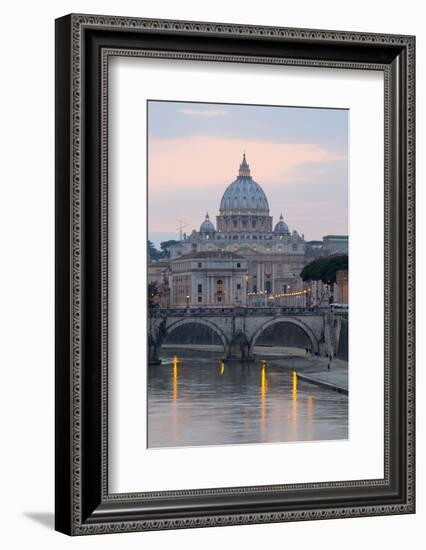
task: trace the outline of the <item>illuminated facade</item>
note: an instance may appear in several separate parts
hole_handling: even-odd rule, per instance
[[[207,213],[198,231],[194,230],[171,248],[172,279],[171,286],[172,305],[183,304],[189,295],[191,304],[204,303],[199,301],[199,296],[194,290],[199,283],[194,283],[195,272],[182,271],[178,280],[175,270],[181,259],[194,259],[198,253],[225,253],[238,255],[241,260],[240,274],[234,276],[238,278],[244,273],[244,286],[248,299],[249,305],[254,305],[265,295],[270,296],[300,290],[304,287],[299,275],[301,270],[310,260],[308,247],[303,235],[294,230],[290,231],[282,215],[274,227],[267,197],[259,184],[252,178],[249,166],[244,154],[239,170],[237,178],[228,186],[223,195],[216,221],[216,228]],[[234,288],[227,297],[226,305],[236,305],[244,302],[246,298],[238,298]],[[227,277],[227,266],[222,274]],[[179,290],[174,290],[175,284],[179,286]],[[211,298],[205,302],[212,304]]]
[[[349,292],[348,291],[349,287],[348,274],[348,270],[341,270],[336,272],[336,281],[335,298],[335,302],[346,305],[349,303],[348,296]]]
[[[247,290],[246,281],[247,263],[244,258],[232,252],[203,251],[183,255],[171,262],[171,272],[169,278],[171,294],[171,307],[228,307],[237,305],[246,306]]]

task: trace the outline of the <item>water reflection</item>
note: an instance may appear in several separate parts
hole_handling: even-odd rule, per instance
[[[178,398],[178,357],[175,355],[173,358],[173,402],[176,402]]]
[[[307,399],[307,409],[308,431],[308,439],[312,440],[313,438],[313,431],[314,409],[314,397],[310,394]]]
[[[148,447],[163,447],[268,442],[279,442],[347,438],[348,397],[319,387],[298,383],[297,374],[281,364],[264,360],[249,364],[236,362],[226,365],[219,359],[197,352],[195,358],[188,352],[185,357],[175,355],[163,359],[163,364],[150,366],[148,370]]]

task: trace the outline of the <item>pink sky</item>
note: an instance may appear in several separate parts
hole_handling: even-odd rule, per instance
[[[176,233],[177,220],[182,219],[188,224],[184,231],[190,232],[194,228],[198,228],[207,210],[214,222],[219,209],[220,199],[227,186],[236,178],[243,151],[245,150],[253,179],[261,185],[268,197],[271,213],[276,219],[282,211],[290,229],[296,229],[310,239],[321,238],[324,234],[347,233],[347,209],[333,203],[329,193],[323,198],[324,186],[339,176],[333,177],[333,166],[346,166],[346,157],[337,154],[316,143],[285,143],[236,139],[210,136],[192,136],[188,137],[150,137],[149,143],[149,233]]]
[[[296,168],[306,163],[327,163],[345,158],[328,151],[318,144],[283,143],[197,136],[187,138],[150,138],[149,143],[149,194],[167,191],[178,188],[219,187],[223,190],[237,176],[238,166],[245,149],[252,177],[261,184],[279,184],[284,186],[294,180]]]

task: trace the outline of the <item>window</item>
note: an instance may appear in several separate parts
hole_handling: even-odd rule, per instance
[[[240,268],[241,266],[241,264],[239,263],[237,263],[237,268]]]
[[[198,302],[201,303],[202,301],[202,296],[198,296]]]
[[[200,262],[198,262],[198,268],[201,268],[202,267],[202,263]]]
[[[202,293],[202,284],[198,284],[198,293]]]
[[[239,283],[238,282],[236,286],[237,290],[240,290],[241,288],[241,284]]]
[[[222,294],[224,290],[223,280],[217,280],[216,285],[216,290],[218,294]]]
[[[222,301],[222,298],[219,296],[218,295],[217,301],[220,302]]]
[[[270,294],[272,290],[272,285],[271,281],[266,281],[265,284],[265,288],[268,294]]]

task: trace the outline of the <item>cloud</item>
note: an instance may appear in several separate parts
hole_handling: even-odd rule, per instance
[[[289,185],[301,180],[313,183],[317,180],[316,172],[321,171],[321,176],[318,180],[323,180],[329,170],[333,171],[333,163],[346,157],[329,150],[321,144],[291,143],[284,143],[201,136],[194,136],[187,138],[166,138],[150,137],[149,142],[149,194],[186,188],[205,190],[207,187],[225,189],[228,184],[236,178],[244,149],[251,168],[252,177],[262,185]],[[311,170],[314,165],[317,170]]]
[[[185,108],[187,109],[182,109],[178,110],[178,113],[185,115],[192,116],[215,117],[220,116],[224,116],[228,113],[226,112],[228,111],[216,109],[218,110],[212,110],[210,109],[208,110],[192,108]]]
[[[347,157],[336,153],[323,145],[315,143],[282,143],[203,136],[193,136],[188,138],[164,138],[152,137],[149,141],[149,210],[148,222],[150,232],[168,232],[178,237],[177,220],[184,220],[189,225],[183,230],[190,233],[193,228],[198,228],[208,210],[214,223],[219,209],[220,200],[227,186],[236,178],[244,149],[245,149],[253,178],[261,185],[267,196],[275,223],[281,211],[292,230],[296,229],[308,239],[319,238],[327,234],[347,232],[347,218],[348,168]]]

